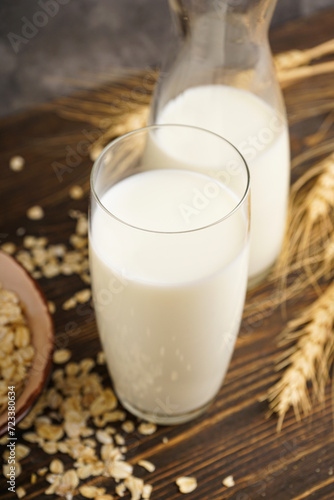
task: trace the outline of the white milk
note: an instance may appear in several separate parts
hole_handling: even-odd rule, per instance
[[[261,100],[249,92],[224,85],[208,85],[188,89],[166,105],[157,117],[156,124],[162,123],[192,125],[210,130],[224,137],[237,147],[245,158],[250,169],[251,179],[251,232],[249,278],[250,282],[263,273],[274,263],[280,251],[283,239],[286,219],[290,172],[289,142],[287,125],[284,119],[278,117],[274,110]]]
[[[97,205],[92,216],[90,239],[90,252],[93,293],[99,331],[115,388],[123,404],[133,411],[156,417],[158,421],[166,417],[181,421],[177,416],[193,412],[207,405],[218,392],[228,366],[239,328],[246,288],[248,256],[247,221],[243,210],[238,210],[224,221],[216,222],[231,212],[238,202],[237,198],[219,182],[199,173],[175,169],[161,169],[139,173],[119,182],[103,195],[101,202],[114,216]],[[190,215],[186,207],[192,206],[197,195],[215,182],[216,194],[202,210]]]

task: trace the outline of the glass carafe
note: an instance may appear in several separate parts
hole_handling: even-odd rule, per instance
[[[174,43],[170,48],[158,82],[152,104],[150,123],[174,123],[198,126],[212,131],[226,138],[240,150],[248,164],[251,175],[251,230],[249,276],[249,286],[255,285],[265,277],[277,259],[283,240],[287,211],[290,171],[289,139],[284,102],[276,76],[268,39],[268,29],[277,0],[169,0],[171,11],[177,28]]]

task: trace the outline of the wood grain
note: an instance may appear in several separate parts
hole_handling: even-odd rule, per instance
[[[156,471],[149,475],[143,471],[135,471],[154,485],[153,499],[172,500],[182,498],[174,482],[179,475],[195,475],[199,486],[188,498],[195,500],[253,500],[265,498],[272,500],[300,500],[308,498],[329,500],[334,498],[334,475],[330,474],[333,463],[333,424],[331,387],[327,388],[324,405],[316,405],[312,415],[300,423],[296,421],[292,411],[287,414],[282,433],[276,434],[276,418],[265,419],[267,404],[260,399],[278,378],[274,365],[278,349],[274,341],[285,322],[313,299],[311,291],[290,306],[286,318],[280,309],[256,322],[244,320],[233,358],[224,384],[216,400],[204,416],[191,423],[175,427],[159,428],[155,435],[144,437],[135,432],[127,438],[128,458],[134,463],[140,458],[148,458],[156,464]],[[21,242],[15,233],[18,227],[25,227],[28,234],[46,235],[54,243],[67,242],[75,224],[67,215],[70,208],[87,209],[90,171],[92,164],[87,155],[81,155],[79,163],[63,176],[63,181],[59,182],[52,167],[54,161],[64,162],[68,146],[76,148],[85,130],[93,130],[90,124],[65,120],[54,111],[42,107],[0,121],[1,169],[0,198],[0,243],[7,241]],[[73,311],[62,311],[61,304],[83,285],[76,276],[39,280],[48,299],[55,301],[57,305],[55,320],[58,347],[68,346],[74,351],[74,361],[98,353],[100,346],[93,316],[80,317]],[[334,9],[308,19],[291,23],[271,34],[272,46],[276,52],[296,48],[306,48],[332,38],[334,30]],[[17,481],[17,486],[26,486],[28,500],[48,498],[43,492],[47,483],[40,478],[34,486],[30,484],[31,473],[50,462],[50,457],[32,444],[32,452],[23,462],[23,470]],[[325,116],[314,116],[301,123],[294,123],[290,129],[293,156],[306,152],[305,136],[316,133]],[[294,95],[301,95],[334,80],[332,75],[324,75],[303,81],[287,89],[285,94],[289,116],[294,116]],[[43,220],[36,222],[28,220],[25,215],[27,208],[37,203],[42,205],[46,214]],[[15,154],[21,154],[26,160],[26,166],[21,173],[12,172],[8,167],[9,159]],[[79,184],[85,188],[85,197],[79,201],[72,201],[68,196],[69,186]],[[8,500],[12,498],[2,477],[0,486],[1,498]],[[222,484],[222,479],[232,474],[236,485],[228,490]],[[100,478],[99,484],[112,487],[113,481]],[[64,335],[70,324],[72,335]],[[108,373],[103,369],[100,373],[108,380]],[[161,441],[165,435],[169,440],[166,445]],[[256,292],[249,300],[256,301]],[[18,430],[18,442],[23,440]],[[296,169],[294,176],[299,175],[300,169]],[[268,297],[273,290],[267,287]]]

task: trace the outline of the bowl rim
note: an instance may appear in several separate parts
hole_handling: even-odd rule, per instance
[[[29,382],[31,375],[31,371],[35,363],[33,362],[27,375],[27,381],[22,392],[15,401],[15,434],[18,432],[17,425],[30,411],[45,387],[50,375],[53,362],[52,355],[54,350],[55,330],[54,322],[51,314],[49,310],[47,301],[43,291],[39,284],[17,260],[15,257],[1,250],[0,251],[0,259],[8,260],[11,264],[22,272],[23,271],[24,278],[30,283],[31,287],[35,289],[38,297],[44,307],[42,309],[48,324],[48,340],[43,347],[48,349],[43,351],[43,356],[42,363],[39,358],[39,374],[38,379],[34,386],[29,388]],[[8,415],[6,410],[0,416],[0,436],[3,436],[8,430]],[[8,290],[8,283],[4,287]],[[22,300],[18,291],[18,297]],[[30,329],[33,335],[32,327]],[[34,357],[37,355],[35,351]],[[1,274],[0,281],[1,283]]]

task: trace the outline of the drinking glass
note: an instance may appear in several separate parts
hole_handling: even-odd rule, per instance
[[[244,159],[232,144],[216,134],[196,127],[177,125],[160,125],[137,130],[115,140],[106,147],[94,164],[91,176],[91,200],[89,234],[92,287],[98,330],[115,390],[123,406],[137,416],[161,424],[175,424],[187,421],[201,414],[213,400],[220,388],[229,364],[240,325],[247,283],[249,240],[249,172]]]

